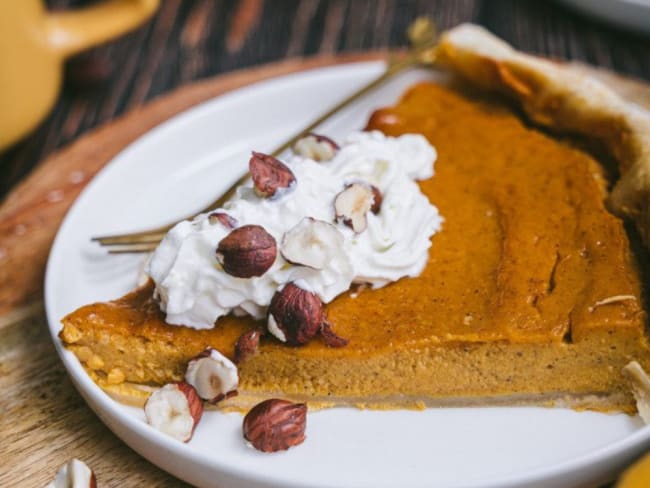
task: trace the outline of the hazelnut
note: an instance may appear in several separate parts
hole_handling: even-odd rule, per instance
[[[257,449],[264,452],[274,452],[287,449],[300,444],[304,441],[305,435],[307,406],[303,403],[298,404],[286,400],[276,399],[269,399],[258,404],[251,409],[243,419],[243,436]]]
[[[352,229],[356,233],[362,233],[367,227],[367,213],[373,206],[374,199],[372,191],[368,185],[361,183],[352,183],[336,196],[334,204],[336,218]]]
[[[235,229],[238,225],[238,221],[226,213],[225,212],[217,211],[209,214],[208,219],[209,223],[213,225],[219,223],[225,227],[229,229]]]
[[[376,215],[380,212],[383,201],[383,196],[380,190],[374,185],[370,185],[370,189],[372,193],[373,199],[372,205],[370,209],[371,212]]]
[[[332,329],[331,325],[328,321],[324,320],[321,326],[321,330],[320,330],[323,340],[328,347],[337,348],[346,346],[349,342],[348,340],[336,334]]]
[[[189,361],[187,367],[185,375],[185,381],[196,389],[196,391],[201,398],[213,404],[236,394],[239,379],[237,367],[229,359],[213,348],[207,348],[202,353]]]
[[[280,196],[288,190],[295,184],[296,180],[294,175],[286,165],[274,157],[269,155],[257,152],[253,152],[249,162],[249,169],[253,182],[255,191],[260,197],[267,198],[276,198]]]
[[[188,442],[191,438],[195,428],[201,418],[203,411],[203,404],[194,387],[184,382],[168,384],[153,392],[145,404],[144,409],[147,422],[156,429],[182,442]]]
[[[313,133],[310,133],[298,140],[293,147],[294,152],[300,156],[311,159],[315,161],[328,161],[333,159],[339,149],[338,144],[331,139],[325,136]]]
[[[90,468],[83,462],[77,459],[73,459],[60,468],[52,482],[46,488],[96,488],[96,477]]]
[[[263,330],[259,327],[255,327],[241,335],[236,342],[234,354],[235,363],[239,364],[255,354],[259,346],[260,338],[263,332]]]
[[[246,278],[261,276],[272,266],[276,259],[277,251],[276,241],[263,227],[256,225],[246,225],[235,229],[219,242],[217,249],[217,259],[222,266],[225,272],[235,277]]]
[[[301,265],[320,270],[326,267],[338,254],[345,260],[344,243],[344,238],[334,225],[320,220],[306,217],[284,234],[281,245],[281,253],[285,260],[293,264]]]
[[[317,295],[298,286],[291,281],[281,290],[276,292],[272,298],[268,312],[268,330],[281,341],[291,345],[301,345],[306,343],[320,331],[324,316],[324,310],[323,303]]]

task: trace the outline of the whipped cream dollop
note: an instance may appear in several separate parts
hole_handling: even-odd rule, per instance
[[[408,134],[397,137],[389,137],[376,131],[352,133],[330,161],[320,162],[294,154],[283,161],[295,176],[295,184],[277,198],[263,198],[255,194],[252,182],[242,185],[222,209],[241,226],[252,224],[261,226],[274,237],[281,252],[284,235],[307,217],[332,224],[341,236],[321,269],[288,263],[279,251],[273,265],[260,277],[240,278],[227,274],[217,260],[216,250],[219,242],[233,230],[204,214],[179,223],[170,230],[152,256],[146,270],[155,283],[157,296],[168,323],[189,326],[200,329],[213,327],[218,318],[229,313],[248,314],[257,319],[262,319],[275,292],[288,282],[300,282],[302,287],[317,294],[325,304],[347,290],[354,283],[369,283],[374,289],[406,277],[419,275],[426,265],[431,236],[441,228],[442,218],[414,180],[430,178],[433,174],[436,151],[423,136]],[[376,186],[384,196],[378,214],[367,212],[367,229],[359,234],[335,218],[334,199],[347,185],[359,181]]]

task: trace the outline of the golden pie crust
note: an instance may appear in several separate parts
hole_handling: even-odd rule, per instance
[[[343,294],[326,307],[329,319],[337,333],[350,340],[348,346],[333,350],[317,339],[302,347],[289,347],[265,336],[257,354],[240,364],[240,394],[220,404],[224,408],[243,409],[272,395],[309,402],[312,407],[347,405],[372,408],[422,408],[428,406],[530,404],[635,412],[635,400],[621,369],[633,359],[647,370],[650,363],[641,293],[642,269],[633,254],[622,220],[608,212],[604,203],[605,177],[599,164],[586,153],[528,126],[505,104],[426,82],[410,89],[396,106],[376,111],[368,125],[392,136],[415,131],[427,136],[439,153],[435,176],[419,185],[445,218],[443,230],[433,237],[427,268],[420,277],[402,280],[380,289]],[[154,386],[182,378],[187,361],[209,345],[232,357],[236,338],[256,324],[249,318],[223,317],[212,330],[200,330],[168,325],[153,298],[151,282],[117,301],[88,305],[64,317],[61,338],[99,385],[123,401],[140,404]],[[635,132],[631,108],[602,86],[581,77],[581,87],[563,87],[571,77],[561,66],[520,54],[475,26],[461,26],[443,36],[437,57],[476,86],[502,91],[520,100],[533,120],[555,130],[596,134],[621,160],[622,181],[644,166],[643,134]],[[635,219],[640,231],[646,210],[636,197],[625,195],[634,185],[619,182],[609,201],[615,209]],[[588,87],[597,87],[592,96],[585,92]]]

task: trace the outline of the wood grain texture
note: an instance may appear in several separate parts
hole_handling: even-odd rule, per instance
[[[95,471],[100,487],[161,487],[185,485],[146,461],[128,448],[102,424],[75,390],[59,360],[42,317],[38,316],[29,320],[12,324],[0,329],[0,388],[3,393],[0,403],[0,431],[3,441],[0,445],[0,487],[43,487],[50,482],[59,467],[74,457],[82,459]]]
[[[83,459],[96,470],[101,487],[136,486],[184,486],[131,451],[101,424],[72,387],[51,343],[42,312],[41,291],[43,269],[52,238],[65,211],[91,177],[129,142],[175,113],[208,98],[249,83],[298,70],[343,61],[373,58],[378,54],[348,54],[356,50],[401,45],[404,28],[416,15],[427,14],[434,16],[442,28],[464,21],[480,22],[521,49],[554,57],[578,59],[649,80],[648,41],[578,17],[565,9],[546,2],[511,0],[397,1],[389,0],[296,0],[290,1],[164,0],[159,14],[146,27],[94,52],[113,66],[109,80],[89,90],[69,83],[52,115],[33,135],[0,157],[0,225],[0,387],[4,393],[0,398],[0,486],[43,487],[61,464],[75,456]],[[624,80],[606,70],[597,73],[628,96],[650,105],[650,89],[641,82]],[[226,71],[283,59],[288,55],[303,56],[320,53],[327,56],[315,59],[295,59],[212,78]],[[48,2],[55,8],[84,2],[60,0]],[[339,59],[332,54],[349,53]],[[203,80],[178,88],[192,80]]]

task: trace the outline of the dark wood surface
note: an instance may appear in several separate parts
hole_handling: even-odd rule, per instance
[[[522,50],[554,57],[580,60],[644,79],[650,79],[650,39],[586,18],[551,0],[266,0],[162,0],[161,9],[153,20],[135,32],[69,64],[67,82],[57,105],[49,117],[32,135],[0,155],[0,199],[46,156],[85,132],[183,84],[232,70],[292,57],[404,45],[403,33],[409,22],[418,15],[430,15],[442,29],[467,21],[478,22]],[[49,0],[51,9],[88,3],[87,0]]]

